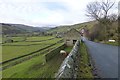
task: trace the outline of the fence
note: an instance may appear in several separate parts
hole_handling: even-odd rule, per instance
[[[77,57],[78,59],[80,55],[79,52],[80,46],[80,42],[78,39],[74,46],[71,52],[70,53],[65,59],[60,67],[59,71],[58,72],[55,76],[55,77],[57,80],[61,78],[76,78],[77,76],[78,63],[77,65],[78,61]]]

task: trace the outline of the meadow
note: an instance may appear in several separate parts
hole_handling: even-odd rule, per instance
[[[18,36],[17,38],[14,37],[13,39],[14,39],[21,42],[6,43],[5,42],[2,46],[2,57],[3,59],[1,60],[5,61],[10,59],[13,58],[23,55],[36,51],[40,49],[45,48],[45,47],[55,43],[60,40],[62,39],[57,38],[52,40],[41,42],[28,42],[24,41],[22,42],[19,40],[21,40],[20,36],[18,40]],[[37,40],[37,37],[34,37],[35,38],[36,38],[34,41],[39,40],[42,40],[40,39],[41,37],[40,38],[39,36]],[[33,41],[33,37],[32,38],[28,38],[28,40],[32,39]],[[42,39],[43,41],[43,36]]]
[[[3,71],[3,78],[54,78],[55,74],[55,72],[56,74],[61,64],[64,59],[64,57],[59,54],[54,57],[49,61],[46,63],[44,61],[44,56],[42,53],[40,56],[33,58],[30,60],[26,61],[22,63],[7,69]],[[70,51],[72,47],[68,47],[64,50]]]
[[[61,56],[59,53],[59,51],[55,52],[58,54],[56,55],[52,58],[52,59],[47,62],[45,60],[45,55],[48,54],[49,54],[49,52],[64,44],[64,42],[59,42],[59,43],[57,42],[63,39],[61,38],[55,38],[52,36],[45,37],[47,36],[43,37],[27,37],[25,41],[24,42],[24,37],[20,38],[22,37],[12,37],[12,38],[15,42],[10,43],[6,43],[2,44],[3,49],[1,50],[3,50],[2,54],[3,60],[4,61],[14,58],[31,53],[35,51],[39,51],[31,55],[28,56],[31,56],[36,54],[40,54],[39,55],[35,57],[31,57],[30,59],[26,60],[21,63],[11,66],[1,72],[3,72],[3,78],[51,78],[51,77],[53,78],[57,72],[61,64],[65,57]],[[71,51],[72,47],[67,47],[67,46],[63,49],[69,53]],[[18,60],[20,59],[17,59],[13,61],[5,64],[5,65],[9,64],[13,64],[14,63]],[[43,48],[45,48],[46,49],[41,50],[39,50]],[[45,47],[49,46],[50,47],[46,48]],[[54,45],[51,44],[56,44]],[[23,59],[22,57],[21,60]],[[50,46],[51,45],[53,46]]]

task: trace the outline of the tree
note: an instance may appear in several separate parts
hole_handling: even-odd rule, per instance
[[[116,14],[111,14],[109,17],[111,23],[112,23],[118,20],[118,15]]]
[[[103,19],[108,19],[109,17],[108,16],[109,14],[108,13],[113,6],[115,2],[110,2],[110,0],[105,1],[107,2],[96,2],[98,1],[94,2],[93,2],[87,5],[87,12],[88,14],[86,15],[100,22],[102,18]]]
[[[109,24],[110,23],[109,14],[110,9],[112,8],[115,2],[110,2],[110,0],[105,1],[107,2],[104,1],[100,2],[95,1],[97,2],[93,2],[87,5],[87,16],[98,21],[101,26],[104,26],[105,34],[106,34],[107,30],[106,32],[107,28],[107,27]],[[105,36],[105,41],[106,39],[106,35]]]

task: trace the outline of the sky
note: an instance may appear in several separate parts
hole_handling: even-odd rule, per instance
[[[86,5],[91,2],[95,1],[97,0],[0,0],[0,23],[7,23],[22,24],[29,25],[37,27],[45,26],[46,27],[51,26],[66,25],[70,25],[85,22],[92,20],[86,16]],[[118,6],[117,2],[120,0],[116,0],[116,5],[115,3],[116,8],[115,6],[112,12],[117,12],[118,10],[117,6]],[[111,1],[115,1],[115,0],[111,0]]]

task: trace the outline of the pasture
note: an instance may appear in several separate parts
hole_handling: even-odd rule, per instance
[[[41,54],[38,56],[31,59],[27,61],[24,61],[24,62],[14,66],[7,69],[3,70],[3,78],[54,78],[55,74],[55,72],[56,74],[61,64],[65,57],[61,56],[58,51],[57,54],[57,55],[47,62],[45,62],[45,55],[50,53],[48,52],[44,53],[46,54]],[[65,47],[67,48],[63,49],[69,53],[71,51],[72,47]],[[63,43],[59,43],[59,44],[54,45],[54,47],[52,46],[53,48],[58,47],[62,45],[63,45]],[[39,53],[41,53],[40,51]]]
[[[51,53],[49,52],[64,44],[65,43],[61,42],[57,43],[57,42],[62,40],[62,38],[55,38],[52,36],[45,37],[47,36],[43,37],[27,37],[25,41],[24,42],[24,37],[20,38],[22,37],[12,37],[12,39],[16,42],[6,43],[2,44],[3,49],[1,50],[3,51],[2,54],[3,60],[1,61],[6,61],[17,57],[25,55],[31,53],[35,51],[39,51],[31,55],[27,55],[29,56],[36,55],[34,54],[39,54],[38,56],[32,57],[31,58],[27,60],[23,60],[23,62],[15,65],[11,66],[8,68],[2,71],[3,73],[3,78],[54,78],[55,74],[58,70],[61,64],[65,57],[61,56],[59,52],[60,51],[56,51],[57,54],[51,59],[47,62],[45,60],[45,55]],[[5,64],[5,65],[9,65],[10,63],[10,65],[16,62],[17,61],[24,59],[22,58],[18,59],[17,59],[11,62]],[[71,51],[72,47],[67,47],[67,45],[64,49],[65,51],[69,53]],[[54,45],[51,44],[55,44],[56,45]],[[49,45],[53,45],[52,46],[51,46]],[[39,50],[42,49],[44,50]],[[47,47],[48,46],[50,47]],[[46,49],[43,49],[44,48]]]
[[[58,41],[62,39],[59,38],[55,38],[55,39],[47,41],[39,42],[27,42],[25,41],[21,42],[21,40],[20,42],[6,43],[2,45],[2,57],[3,59],[1,60],[5,61],[13,58],[27,54],[38,50],[46,47],[57,42]],[[17,41],[19,41],[19,40],[17,40],[18,39],[18,37],[16,38],[15,37],[12,39],[16,39]],[[41,36],[40,38],[39,36],[37,40],[40,40]],[[31,38],[32,40],[34,39],[32,38]],[[21,39],[20,37],[19,39]],[[43,37],[42,38],[43,40]],[[30,38],[29,39],[30,41]]]
[[[54,38],[53,36],[49,36],[45,37],[47,36],[43,36],[41,37],[27,37],[27,40],[25,41],[37,41],[46,40]]]

